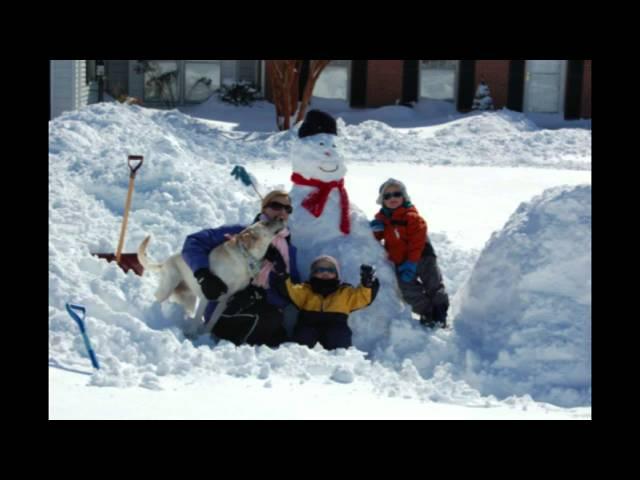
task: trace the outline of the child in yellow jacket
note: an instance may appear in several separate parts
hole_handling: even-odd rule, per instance
[[[331,256],[323,255],[312,261],[310,282],[295,284],[286,276],[280,277],[280,281],[276,283],[276,287],[282,295],[286,295],[299,310],[298,320],[293,333],[293,341],[311,348],[319,341],[325,349],[346,348],[352,346],[352,332],[348,324],[348,315],[353,311],[364,308],[372,303],[379,288],[379,283],[371,267],[365,265],[361,266],[361,286],[355,287],[341,282],[338,261]]]

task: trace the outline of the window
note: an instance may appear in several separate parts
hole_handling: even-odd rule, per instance
[[[323,70],[316,83],[313,92],[313,96],[318,97],[336,99],[348,100],[348,94],[349,60],[332,60]]]
[[[420,97],[439,100],[454,101],[455,99],[456,73],[458,62],[457,60],[420,60]]]
[[[178,61],[167,61],[163,60],[157,61],[150,60],[148,61],[142,61],[144,72],[144,95],[145,101],[157,101],[166,102],[172,105],[176,105],[179,99],[178,70]]]
[[[208,99],[221,85],[221,66],[219,62],[191,61],[185,61],[185,101],[190,102],[202,102]]]

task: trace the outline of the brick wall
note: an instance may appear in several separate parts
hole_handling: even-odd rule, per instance
[[[585,60],[584,65],[583,87],[582,92],[581,113],[581,117],[586,118],[591,118],[591,100],[592,96],[591,89],[591,60]]]
[[[367,103],[367,107],[377,107],[385,105],[394,105],[396,100],[400,100],[402,95],[402,84],[403,60],[369,60],[367,68],[367,94],[366,99]]]
[[[507,102],[509,75],[509,60],[476,60],[475,67],[475,80],[474,93],[482,79],[488,84],[495,108],[500,109],[506,106]]]

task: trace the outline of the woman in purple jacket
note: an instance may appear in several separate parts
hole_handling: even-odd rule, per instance
[[[213,329],[213,333],[216,337],[228,340],[235,344],[266,345],[274,347],[289,339],[283,324],[284,318],[283,310],[290,302],[271,287],[271,281],[276,273],[288,272],[294,281],[299,282],[299,275],[296,263],[296,249],[291,243],[289,229],[284,229],[275,237],[266,254],[264,265],[249,286],[231,297],[225,309]],[[206,229],[188,236],[185,241],[181,255],[193,271],[201,286],[203,293],[209,301],[203,319],[206,322],[214,311],[219,297],[227,291],[227,287],[222,280],[210,271],[208,257],[211,250],[226,241],[229,235],[235,235],[247,227],[240,224],[212,229]],[[291,200],[287,192],[275,189],[263,198],[261,212],[253,221],[281,218],[286,221],[292,211]]]

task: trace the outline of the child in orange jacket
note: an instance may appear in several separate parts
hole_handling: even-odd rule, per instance
[[[401,181],[391,178],[381,185],[377,202],[383,206],[370,224],[375,238],[383,243],[389,258],[396,266],[396,272],[400,289],[405,301],[411,305],[413,312],[419,314],[421,323],[430,327],[440,326],[445,328],[449,301],[437,263],[436,256],[427,234],[427,225],[411,202],[405,186]]]

